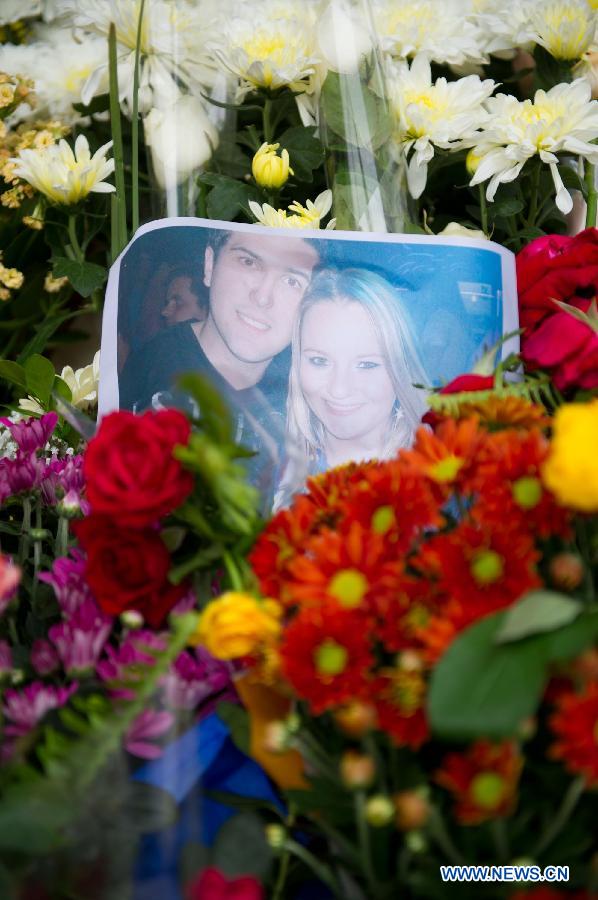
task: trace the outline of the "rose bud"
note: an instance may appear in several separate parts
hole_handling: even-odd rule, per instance
[[[346,735],[356,738],[361,738],[376,727],[377,721],[376,710],[372,705],[359,700],[355,700],[345,706],[338,709],[333,713],[333,717],[337,725]]]
[[[582,559],[576,554],[569,552],[562,552],[557,555],[550,561],[549,572],[551,580],[554,586],[566,591],[571,591],[575,589],[582,583],[584,576],[584,565]]]
[[[346,787],[353,789],[361,789],[369,787],[374,781],[376,773],[376,767],[374,759],[370,756],[354,751],[350,750],[343,754],[340,763],[340,772],[342,780]]]
[[[428,801],[426,789],[419,789],[405,790],[395,794],[393,798],[395,807],[395,823],[397,828],[402,831],[408,831],[424,827],[429,817],[430,811],[430,806]]]
[[[395,807],[393,802],[388,796],[382,795],[376,795],[367,800],[365,811],[365,817],[368,824],[373,827],[385,827],[393,821],[395,814]]]

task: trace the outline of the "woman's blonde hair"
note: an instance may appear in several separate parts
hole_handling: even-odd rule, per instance
[[[304,318],[308,311],[317,304],[324,302],[356,302],[364,308],[370,318],[385,360],[386,368],[396,394],[396,404],[385,445],[380,455],[381,459],[392,458],[398,450],[411,444],[416,430],[426,409],[426,392],[414,384],[428,384],[427,377],[416,350],[412,335],[412,327],[398,291],[383,277],[366,269],[353,268],[342,270],[325,270],[316,276],[303,297],[294,328],[292,340],[292,358],[287,406],[287,448],[289,463],[280,489],[288,499],[291,493],[301,489],[307,476],[324,448],[324,427],[311,410],[300,387],[301,335]],[[276,505],[282,505],[280,496]]]

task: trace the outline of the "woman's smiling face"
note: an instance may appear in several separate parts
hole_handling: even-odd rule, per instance
[[[305,314],[301,330],[301,354],[299,375],[300,387],[309,406],[326,431],[338,440],[359,440],[365,438],[379,441],[380,454],[391,422],[396,399],[396,394],[387,369],[386,360],[372,321],[366,310],[356,301],[340,298],[332,301],[316,302]]]

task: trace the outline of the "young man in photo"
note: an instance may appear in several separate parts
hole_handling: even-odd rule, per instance
[[[119,380],[120,407],[141,411],[145,409],[184,404],[184,399],[176,389],[176,379],[181,373],[195,371],[207,376],[228,402],[236,419],[236,439],[261,455],[252,468],[251,476],[258,481],[263,465],[272,466],[284,435],[284,418],[290,360],[289,347],[298,307],[320,260],[315,244],[303,238],[271,236],[256,228],[250,231],[214,230],[206,247],[203,262],[203,280],[208,292],[207,317],[202,321],[185,321],[165,329],[129,357]]]

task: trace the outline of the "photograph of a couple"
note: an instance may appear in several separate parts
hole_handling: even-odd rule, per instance
[[[410,444],[427,406],[428,390],[470,370],[476,360],[506,332],[517,328],[514,262],[511,253],[489,242],[404,235],[362,235],[328,232],[299,232],[186,218],[153,223],[142,228],[111,271],[103,328],[100,412],[184,406],[190,401],[175,386],[179,374],[194,370],[206,375],[226,399],[236,422],[236,440],[255,453],[247,464],[251,480],[261,490],[266,508],[281,508],[301,489],[307,476],[353,460],[386,459]]]

